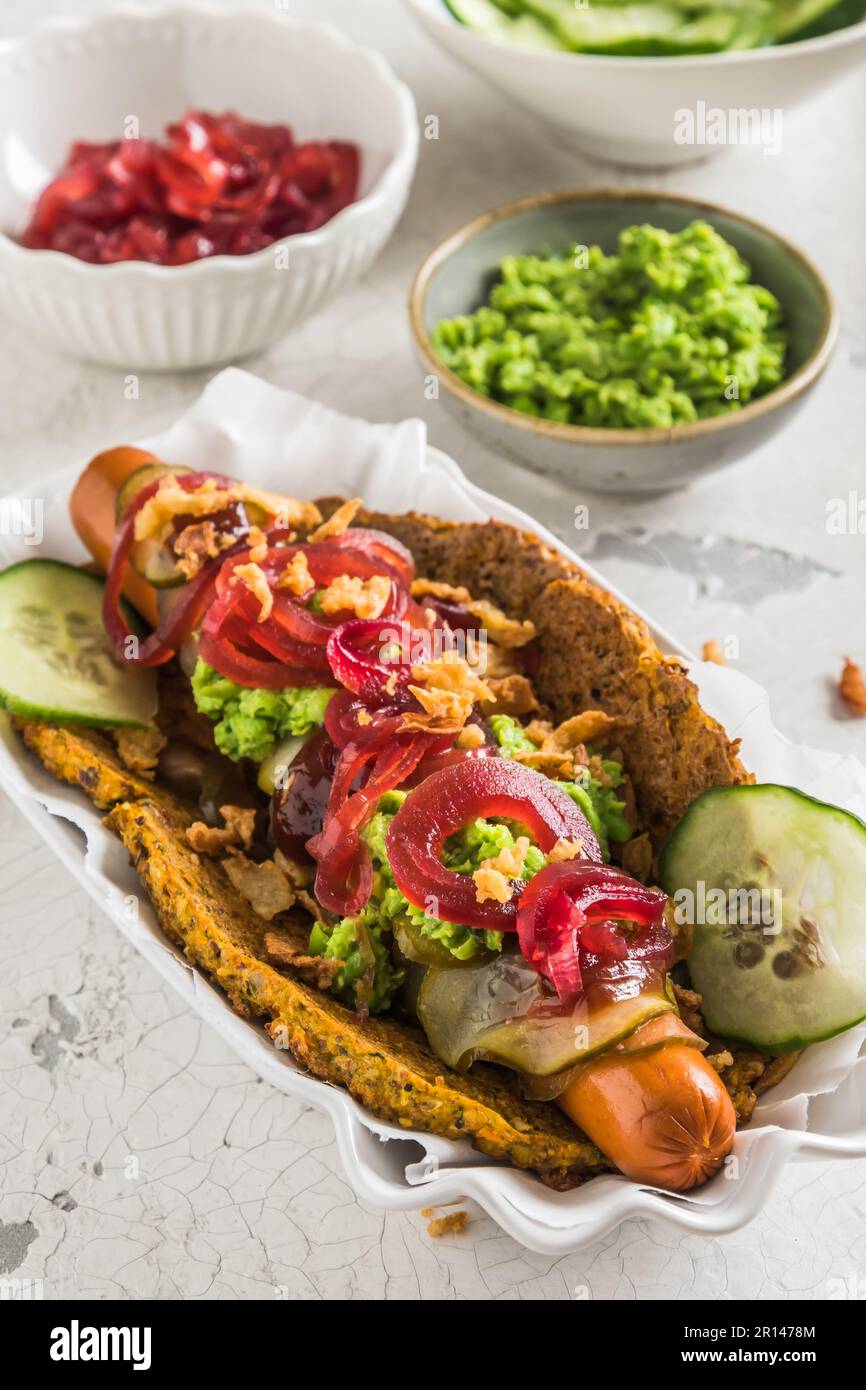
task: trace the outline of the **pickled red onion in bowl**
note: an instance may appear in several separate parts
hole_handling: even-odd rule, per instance
[[[7,311],[25,335],[76,357],[130,370],[179,370],[228,362],[271,345],[368,270],[390,236],[405,204],[417,160],[418,124],[412,96],[378,53],[352,42],[334,29],[265,11],[165,10],[148,8],[53,22],[6,44],[0,57],[0,107],[5,135],[0,160],[0,288]],[[153,136],[188,109],[241,112],[263,126],[291,124],[297,142],[349,140],[360,149],[359,196],[322,226],[240,254],[217,254],[171,267],[138,259],[96,265],[55,250],[34,251],[17,240],[40,193],[62,165],[72,136],[83,134],[100,143],[122,135],[121,116],[135,114],[143,136]],[[276,267],[274,247],[290,247],[284,270]],[[147,245],[152,226],[138,227]]]
[[[185,264],[219,254],[248,255],[284,238],[316,230],[357,199],[360,173],[360,150],[351,141],[297,141],[289,125],[252,122],[231,111],[216,114],[192,109],[166,127],[163,139],[123,138],[101,143],[75,139],[59,172],[40,193],[20,240],[31,249],[60,251],[96,265],[139,260],[167,266]]]

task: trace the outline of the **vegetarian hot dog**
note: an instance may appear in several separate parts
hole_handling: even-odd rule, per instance
[[[639,1051],[651,1030],[658,1031],[671,1015],[640,1027],[626,1044],[585,1065],[558,1100],[562,1109],[625,1175],[636,1181],[681,1192],[705,1183],[720,1168],[734,1141],[736,1118],[731,1100],[717,1073],[694,1045],[673,1040],[654,1049]]]
[[[560,1107],[622,1173],[637,1181],[682,1192],[706,1182],[720,1167],[733,1145],[736,1119],[732,1103],[718,1075],[700,1053],[702,1042],[671,1013],[638,1026],[629,1038],[576,1069],[566,1089],[556,1098]],[[563,891],[576,892],[576,880],[591,869],[600,880],[592,892],[615,893],[607,909],[583,925],[596,928],[591,949],[602,953],[610,947],[614,960],[638,945],[663,962],[662,943],[653,937],[663,895],[604,865],[587,822],[589,841],[577,858],[546,865],[523,894],[518,934],[526,962],[543,956],[551,922],[560,911]],[[74,527],[101,568],[108,568],[119,506],[128,505],[122,491],[126,483],[133,492],[141,480],[128,481],[138,470],[170,469],[149,453],[127,446],[97,455],[80,479],[70,500]],[[540,796],[538,775],[505,758],[489,759],[490,766],[473,770],[475,792],[493,801],[475,808],[479,816],[512,814],[520,824],[531,824],[532,796]],[[543,818],[551,843],[541,845],[544,850],[580,845],[579,830],[570,822],[584,817],[555,783],[544,781]],[[489,895],[479,894],[473,877],[448,871],[438,894],[440,912],[448,920],[447,892],[461,889],[482,927],[489,913],[494,931],[505,914],[502,897],[489,907]],[[397,885],[410,901],[421,861],[414,851],[402,855],[397,823],[387,839]],[[159,623],[155,588],[130,565],[125,572],[124,592],[155,627]],[[457,833],[469,803],[468,794],[454,798],[456,823],[445,828]],[[561,999],[569,986],[560,952],[553,981]],[[402,821],[421,810],[421,793],[415,788],[401,815]],[[642,929],[620,940],[616,924],[622,918]],[[510,812],[500,801],[509,789],[517,799]],[[486,776],[497,781],[489,795],[481,785]],[[629,903],[617,909],[617,891],[626,894]],[[381,712],[371,696],[372,710],[367,727]],[[333,560],[340,572],[348,546]],[[657,966],[662,983],[670,962]],[[452,920],[466,922],[466,905]],[[571,985],[581,990],[579,971]],[[284,685],[292,685],[290,664]]]

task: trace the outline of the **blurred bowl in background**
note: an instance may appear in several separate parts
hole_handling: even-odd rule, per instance
[[[0,43],[0,295],[22,331],[76,357],[116,367],[145,370],[194,368],[226,362],[268,347],[368,269],[390,236],[404,208],[417,161],[418,127],[413,98],[379,54],[350,42],[330,26],[296,24],[281,14],[201,8],[123,10],[88,21],[54,20],[22,39]],[[72,140],[118,139],[133,114],[143,135],[157,135],[192,106],[216,112],[230,107],[252,120],[289,123],[298,139],[353,140],[362,150],[360,198],[318,230],[289,237],[250,255],[218,256],[170,268],[137,260],[97,266],[55,251],[26,249],[17,242],[36,196],[61,168]],[[276,247],[287,247],[286,265],[277,262]]]
[[[502,42],[459,23],[442,0],[404,0],[418,21],[431,37],[451,55],[560,130],[590,156],[629,166],[657,168],[701,159],[719,151],[719,145],[678,143],[673,138],[680,111],[713,110],[782,111],[784,115],[844,76],[866,59],[866,20],[820,37],[786,45],[709,54],[668,57],[614,57],[531,48]]]
[[[599,493],[649,494],[673,490],[737,461],[760,446],[792,419],[829,362],[838,333],[838,315],[832,295],[819,270],[795,247],[765,226],[713,204],[662,192],[638,189],[591,189],[536,195],[483,214],[443,240],[421,264],[410,291],[410,322],[416,351],[425,373],[439,381],[441,404],[488,448],[532,470]],[[484,301],[505,255],[538,253],[541,248],[599,244],[608,254],[616,249],[619,232],[636,223],[649,223],[676,232],[698,218],[708,221],[751,265],[753,281],[771,290],[781,303],[789,342],[786,379],[774,390],[734,412],[668,428],[594,428],[560,423],[522,413],[474,391],[445,366],[432,347],[431,333],[440,320],[474,312]]]

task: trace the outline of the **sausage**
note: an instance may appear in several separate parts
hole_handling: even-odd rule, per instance
[[[96,455],[78,479],[70,498],[70,515],[77,534],[102,572],[106,572],[116,528],[115,505],[117,492],[131,474],[145,465],[159,462],[154,455],[132,446],[121,446]],[[159,623],[155,589],[128,565],[123,586],[125,595],[147,621],[155,628]]]
[[[618,1049],[584,1065],[557,1100],[562,1109],[622,1172],[632,1180],[679,1192],[701,1185],[719,1169],[734,1143],[736,1117],[730,1097],[719,1077],[695,1045],[676,1040],[688,1032],[674,1015],[675,1028],[662,1029],[662,1020],[654,1020],[636,1031],[626,1048]],[[637,1049],[656,1042],[662,1031],[668,1031],[671,1040],[643,1051]]]

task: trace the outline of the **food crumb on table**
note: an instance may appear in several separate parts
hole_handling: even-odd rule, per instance
[[[844,666],[838,684],[838,692],[841,699],[851,713],[858,716],[866,716],[866,683],[861,667],[846,657],[844,661]]]
[[[727,666],[727,660],[718,642],[714,640],[704,641],[702,648],[702,657],[703,661],[723,666]]]
[[[469,1217],[467,1211],[463,1210],[448,1213],[441,1217],[434,1217],[435,1207],[423,1208],[420,1215],[424,1218],[433,1218],[428,1220],[427,1229],[428,1235],[437,1239],[452,1234],[457,1235],[463,1232],[468,1222]]]

